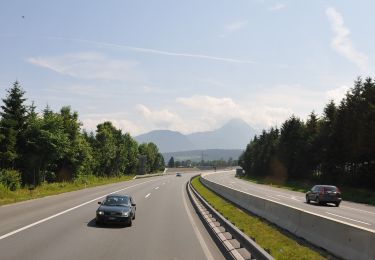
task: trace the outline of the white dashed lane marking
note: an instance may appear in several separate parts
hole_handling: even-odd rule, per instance
[[[342,216],[328,212],[324,212],[327,214],[335,216],[341,218],[349,220],[360,223],[367,225],[371,225],[371,224],[361,221],[357,220]]]
[[[159,189],[159,187],[155,187],[155,190]]]
[[[342,206],[340,207],[345,208],[353,210],[367,213],[371,214],[375,214],[375,212],[371,212],[366,210],[363,210],[359,209],[346,206]]]
[[[148,193],[145,197],[146,198],[148,198],[151,194],[152,193]]]

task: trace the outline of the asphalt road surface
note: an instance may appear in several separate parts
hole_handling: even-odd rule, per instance
[[[320,206],[313,203],[309,204],[306,203],[304,193],[287,190],[254,183],[236,178],[234,177],[235,173],[234,171],[223,171],[225,172],[208,173],[204,174],[207,179],[247,193],[261,197],[270,200],[301,209],[305,211],[321,215],[327,217],[362,228],[364,228],[375,232],[375,207],[368,205],[344,201],[337,207],[329,205]],[[343,197],[345,200],[345,191],[343,191]]]
[[[164,259],[224,259],[202,224],[191,205],[186,193],[185,185],[192,174],[184,173],[182,177],[171,175],[141,179],[82,190],[4,206],[0,207],[0,260],[17,259],[31,259],[40,260],[69,259],[73,260],[96,259]],[[136,218],[131,227],[112,226],[96,227],[95,222],[95,212],[102,197],[113,192],[132,195],[137,205]]]

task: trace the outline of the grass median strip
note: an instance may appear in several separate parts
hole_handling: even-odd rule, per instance
[[[325,259],[325,257],[310,248],[300,244],[277,229],[265,221],[257,217],[248,214],[235,206],[231,203],[225,200],[214,193],[201,184],[199,175],[192,180],[192,185],[205,200],[228,220],[235,225],[247,235],[255,240],[260,246],[269,251],[272,256],[276,259]]]
[[[0,205],[3,205],[33,199],[44,197],[46,196],[59,194],[67,192],[74,191],[90,187],[93,187],[113,183],[119,182],[126,181],[133,179],[135,175],[127,175],[119,177],[102,177],[90,176],[71,182],[49,183],[43,184],[31,190],[27,188],[22,188],[15,191],[11,191],[3,186],[0,186]]]

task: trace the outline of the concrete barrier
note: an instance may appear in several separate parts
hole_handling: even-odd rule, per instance
[[[192,167],[179,167],[177,168],[166,168],[166,173],[171,173],[175,174],[177,172],[183,172],[181,173],[188,172],[198,172],[199,170],[198,168]]]
[[[164,173],[156,173],[154,174],[147,174],[141,175],[137,175],[132,179],[137,179],[146,178],[158,176],[163,176],[166,174]]]
[[[356,259],[371,260],[375,259],[375,233],[371,230],[344,223],[331,218],[322,216],[270,200],[233,189],[224,185],[213,182],[202,177],[201,182],[207,187],[228,200],[251,212],[304,239],[315,245],[323,248],[337,256],[347,259]]]

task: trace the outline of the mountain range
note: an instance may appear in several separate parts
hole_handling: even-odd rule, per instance
[[[151,142],[155,143],[158,147],[161,153],[188,151],[196,150],[219,149],[237,149],[244,150],[246,146],[254,136],[256,133],[255,129],[248,125],[247,123],[240,119],[232,119],[221,127],[213,131],[199,132],[185,135],[179,132],[167,130],[156,130],[135,137],[135,139],[138,143]]]
[[[243,153],[244,149],[206,149],[204,150],[195,150],[175,152],[168,152],[162,153],[163,156],[166,163],[168,162],[171,157],[173,157],[175,161],[184,161],[189,160],[193,162],[199,162],[202,160],[207,161],[222,160],[227,161],[231,159],[234,160],[238,160],[239,156]]]

